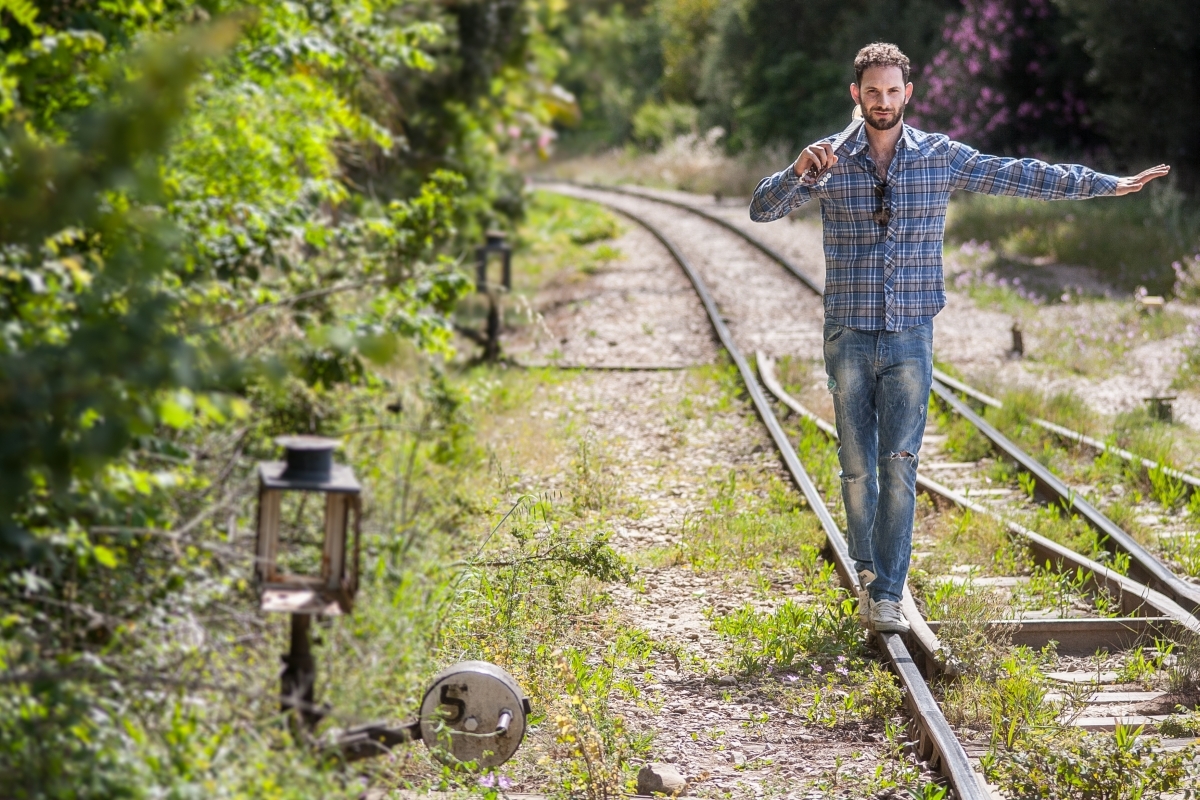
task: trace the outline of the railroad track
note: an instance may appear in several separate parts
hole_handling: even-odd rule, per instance
[[[956,395],[957,391],[985,406],[1002,408],[1002,402],[935,368],[932,391],[936,397],[965,419],[989,440],[997,451],[1013,461],[1035,481],[1036,491],[1045,500],[1059,504],[1069,512],[1076,512],[1101,534],[1113,554],[1129,557],[1129,571],[1135,578],[1161,592],[1193,613],[1200,611],[1200,586],[1185,581],[1119,525],[987,421]],[[679,201],[622,187],[594,187],[588,187],[669,205],[699,216],[730,231],[783,267],[819,298],[824,290],[790,259],[760,239],[720,216]],[[1033,424],[1067,441],[1111,455],[1146,469],[1158,469],[1193,491],[1200,487],[1200,477],[1173,468],[1049,421],[1036,417],[1030,420]]]
[[[1148,635],[1177,635],[1183,630],[1200,637],[1200,623],[1194,615],[1200,607],[1200,590],[1179,577],[1138,542],[980,416],[954,392],[995,408],[1000,402],[939,371],[935,374],[934,393],[949,409],[977,427],[999,451],[1019,465],[1036,483],[1037,494],[1083,516],[1129,564],[1123,572],[1072,550],[921,471],[918,480],[919,489],[951,505],[977,515],[997,518],[1014,539],[1040,562],[1085,578],[1074,588],[1102,596],[1122,616],[1035,620],[1008,626],[1012,643],[1039,646],[1052,639],[1063,649],[1087,655],[1098,647],[1121,650],[1138,644]],[[685,203],[624,188],[586,187],[590,199],[603,203],[648,229],[667,249],[695,287],[720,342],[735,363],[756,410],[769,431],[785,465],[824,529],[832,557],[843,585],[855,593],[860,588],[845,539],[815,482],[805,469],[773,407],[772,399],[809,421],[834,440],[837,430],[784,390],[775,374],[773,360],[757,353],[757,375],[737,342],[706,283],[677,245],[656,226],[627,209],[595,195],[604,191],[671,205],[721,225],[788,270],[818,297],[822,289],[787,257],[725,219]],[[947,653],[906,587],[904,606],[914,630],[908,635],[879,634],[879,647],[900,679],[913,723],[917,755],[942,772],[959,798],[994,797],[939,707],[928,682],[941,674],[953,675],[959,670],[952,655]],[[1067,440],[1151,468],[1167,469],[1139,456],[1042,420],[1034,423]],[[1169,474],[1191,487],[1200,486],[1200,480],[1176,470]],[[1096,692],[1092,699],[1102,705],[1104,692]]]

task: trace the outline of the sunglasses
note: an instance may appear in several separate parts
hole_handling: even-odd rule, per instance
[[[887,226],[890,222],[890,209],[885,201],[886,193],[889,188],[886,184],[875,184],[874,191],[879,207],[872,216],[875,222],[882,226]]]

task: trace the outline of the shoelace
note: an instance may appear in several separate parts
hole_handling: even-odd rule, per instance
[[[873,602],[874,617],[878,620],[884,622],[897,622],[901,621],[903,617],[900,604],[894,601],[882,600]]]

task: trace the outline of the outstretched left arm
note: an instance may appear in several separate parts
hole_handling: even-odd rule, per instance
[[[1155,179],[1166,176],[1170,171],[1170,166],[1163,164],[1143,171],[1135,176],[1119,178],[1114,194],[1120,196],[1140,191],[1146,184]]]
[[[1147,170],[1136,176],[1123,178],[1096,172],[1084,166],[1069,164],[1051,164],[1032,158],[1020,159],[986,155],[964,144],[951,141],[949,163],[951,188],[996,195],[1006,195],[1045,200],[1078,199],[1113,195],[1118,196],[1138,191],[1148,182],[1169,173],[1169,167],[1163,165]]]

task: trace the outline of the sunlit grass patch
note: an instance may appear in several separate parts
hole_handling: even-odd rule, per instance
[[[763,476],[753,483],[732,470],[726,480],[720,483],[708,509],[704,513],[692,516],[684,522],[682,539],[675,558],[703,571],[726,570],[732,569],[753,572],[765,567],[791,567],[805,571],[815,569],[819,559],[819,550],[823,543],[823,534],[814,516],[800,506],[793,490],[774,475]]]
[[[957,568],[972,567],[971,573],[979,576],[1024,574],[1029,566],[1025,550],[1021,545],[1014,543],[1001,522],[991,517],[953,508],[940,507],[928,495],[920,494],[917,501],[914,530],[914,546],[919,552],[916,565],[922,572],[932,575],[946,574]]]
[[[1026,259],[1050,259],[1057,263],[1086,266],[1095,269],[1104,280],[1128,292],[1142,284],[1159,295],[1170,291],[1175,275],[1170,264],[1190,254],[1200,234],[1200,213],[1173,187],[1155,185],[1139,195],[1117,199],[1103,198],[1077,202],[1048,203],[1023,199],[963,194],[955,198],[948,217],[947,238],[954,242],[991,242],[1000,253]]]
[[[1172,309],[1150,314],[1139,313],[1130,302],[1114,308],[1099,301],[1092,301],[1095,312],[1072,317],[1068,326],[1053,320],[1027,323],[1029,335],[1037,338],[1037,346],[1027,350],[1027,357],[1049,365],[1060,367],[1080,375],[1102,377],[1113,373],[1137,346],[1153,341],[1158,341],[1179,335],[1187,329],[1190,318]]]
[[[949,721],[961,729],[985,732],[989,737],[993,748],[1013,748],[1035,728],[1057,727],[1062,704],[1046,702],[1047,685],[1036,656],[1025,648],[1017,648],[987,672],[965,676],[945,691],[943,707]]]

